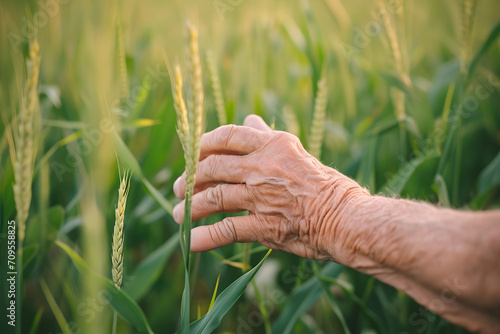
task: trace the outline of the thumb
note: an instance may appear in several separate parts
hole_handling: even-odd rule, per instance
[[[245,126],[251,127],[262,131],[272,131],[272,130],[264,121],[260,116],[253,114],[251,114],[246,117],[243,124]]]
[[[236,242],[251,242],[256,240],[251,228],[250,216],[227,217],[223,220],[212,225],[201,226],[194,228],[191,232],[191,251],[198,252],[208,251],[220,247],[232,244]]]

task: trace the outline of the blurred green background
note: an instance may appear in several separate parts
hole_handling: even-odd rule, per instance
[[[172,184],[184,169],[183,153],[175,130],[175,114],[166,62],[186,64],[186,20],[198,26],[206,97],[206,132],[219,126],[210,78],[205,61],[207,52],[212,51],[220,80],[228,123],[241,124],[246,114],[257,113],[277,129],[297,134],[307,149],[318,81],[325,76],[329,88],[321,161],[356,179],[371,192],[430,201],[439,205],[477,210],[500,207],[500,44],[499,40],[500,2],[478,0],[475,15],[464,16],[462,1],[343,1],[339,0],[281,1],[216,0],[212,1],[145,1],[2,0],[0,4],[0,113],[0,186],[2,310],[7,304],[5,258],[6,222],[16,216],[12,193],[13,175],[6,130],[18,112],[23,92],[28,41],[37,38],[42,49],[39,85],[40,106],[32,203],[27,225],[24,298],[21,320],[23,333],[84,333],[111,332],[112,311],[100,285],[77,271],[67,256],[54,242],[58,239],[74,248],[95,272],[110,278],[111,240],[119,182],[116,151],[131,153],[141,168],[133,173],[125,218],[124,288],[138,302],[155,333],[170,333],[178,330],[184,275],[180,249],[172,238],[179,229],[151,189],[175,205]],[[311,333],[458,333],[465,332],[423,309],[404,294],[358,272],[338,265],[303,261],[291,255],[274,251],[257,275],[257,286],[274,332]],[[243,245],[235,245],[193,256],[191,320],[206,312],[219,274],[219,293],[241,274],[241,270],[220,259],[242,262]],[[250,288],[225,317],[217,333],[263,333],[265,325],[254,290]],[[138,330],[120,317],[118,333],[134,333]],[[250,265],[255,265],[266,252],[256,243]],[[317,267],[338,280],[321,280],[312,270]],[[212,216],[197,223],[208,224],[222,219],[225,215]],[[113,130],[124,140],[118,149]],[[138,267],[148,275],[138,279]],[[2,334],[10,331],[2,319]],[[114,130],[102,123],[110,119]],[[147,258],[150,268],[140,267]],[[40,287],[46,281],[48,292]]]

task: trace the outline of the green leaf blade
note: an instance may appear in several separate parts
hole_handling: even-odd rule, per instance
[[[131,277],[124,286],[123,290],[129,294],[134,300],[138,301],[143,298],[150,288],[158,278],[160,276],[161,272],[178,245],[178,234],[175,234],[158,248],[144,259],[137,267]]]
[[[107,297],[110,304],[124,319],[133,325],[142,332],[153,333],[145,316],[142,310],[132,298],[122,290],[118,288],[108,279],[93,273],[86,262],[72,249],[68,245],[63,243],[60,241],[56,241],[56,244],[68,255],[75,266],[81,273],[88,274],[96,278],[102,286],[104,286],[107,292]]]
[[[243,293],[248,285],[255,276],[271,252],[271,250],[269,250],[262,260],[253,268],[236,280],[223,291],[215,301],[209,312],[201,318],[189,325],[190,332],[194,333],[207,334],[212,333],[220,324],[224,316],[233,306]]]
[[[296,323],[301,316],[306,313],[319,298],[323,291],[323,289],[318,278],[317,277],[313,277],[301,285],[299,288],[294,290],[283,311],[272,327],[272,333],[287,334],[291,333]],[[323,276],[330,277],[337,277],[342,271],[344,267],[342,265],[334,263],[328,263],[321,272]]]

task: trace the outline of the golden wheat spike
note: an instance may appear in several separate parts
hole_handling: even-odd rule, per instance
[[[207,52],[207,66],[214,96],[216,109],[219,122],[219,125],[226,125],[227,123],[226,111],[225,109],[221,86],[213,53],[211,52]]]
[[[192,25],[188,23],[189,50],[188,57],[189,77],[190,99],[191,102],[188,108],[188,113],[189,133],[188,144],[186,150],[186,170],[187,176],[186,181],[189,187],[185,188],[191,192],[194,187],[195,177],[199,156],[202,132],[204,92],[203,91],[201,63],[200,60],[198,44],[198,30]]]
[[[123,258],[124,232],[124,217],[130,181],[129,171],[126,171],[123,176],[120,184],[118,201],[115,210],[115,220],[112,247],[112,276],[115,287],[120,288],[123,280]]]
[[[18,127],[18,133],[16,138],[14,172],[15,176],[14,195],[17,213],[17,219],[20,244],[24,241],[25,235],[26,222],[29,212],[32,194],[31,190],[35,152],[33,145],[34,139],[34,118],[37,111],[39,102],[38,97],[38,83],[40,64],[39,45],[36,40],[31,44],[29,53],[30,57],[27,63],[27,81],[17,123]]]
[[[183,86],[182,73],[179,65],[176,65],[175,68],[174,95],[174,105],[177,115],[177,131],[182,145],[184,149],[187,144],[189,128],[188,122],[186,105],[182,94],[183,90]]]
[[[326,109],[328,97],[328,92],[327,81],[324,76],[318,83],[317,95],[315,101],[313,119],[311,129],[311,133],[309,141],[309,153],[319,159],[320,157],[321,149],[324,133],[326,114]]]

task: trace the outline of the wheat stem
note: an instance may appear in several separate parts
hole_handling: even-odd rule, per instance
[[[460,70],[462,74],[466,74],[469,63],[470,51],[472,43],[472,35],[474,23],[474,18],[478,0],[462,0],[462,9],[461,13],[462,17],[461,36],[461,58],[462,58]]]
[[[118,316],[116,309],[113,313],[113,321],[112,334],[116,334],[117,326],[117,314]]]
[[[174,94],[174,104],[177,115],[178,134],[184,150],[184,155],[186,166],[186,183],[184,220],[179,229],[181,247],[184,259],[185,271],[185,286],[183,296],[183,304],[181,314],[181,332],[185,333],[189,332],[189,303],[190,295],[189,286],[191,229],[192,224],[191,217],[191,205],[195,182],[196,170],[198,165],[202,132],[202,125],[204,117],[203,112],[203,104],[204,98],[198,42],[198,30],[192,25],[188,23],[188,87],[187,91],[188,101],[187,109],[182,94],[182,74],[178,64],[175,69]]]
[[[295,114],[291,107],[287,105],[285,105],[282,110],[283,115],[286,126],[286,131],[297,136],[299,136],[300,132],[300,128],[299,123]]]
[[[397,34],[394,27],[391,22],[390,17],[386,15],[382,15],[383,20],[390,46],[396,68],[399,74],[403,73],[403,65],[402,56],[398,40]],[[379,6],[381,11],[388,11],[384,3],[380,2]]]
[[[117,58],[119,68],[119,72],[121,87],[121,95],[120,93],[122,99],[126,99],[129,95],[129,86],[127,74],[126,57],[124,42],[122,22],[119,20],[116,28],[117,50],[117,54],[118,60]]]

